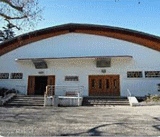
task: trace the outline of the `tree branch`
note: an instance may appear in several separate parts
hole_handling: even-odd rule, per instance
[[[1,16],[8,20],[18,19],[22,19],[27,18],[27,15],[25,15],[20,17],[16,16],[18,17],[13,17],[6,15],[2,13],[0,13],[0,17]]]
[[[13,5],[9,0],[0,0],[0,2],[1,2],[5,3],[9,5],[13,8],[21,12],[23,12],[23,7]]]

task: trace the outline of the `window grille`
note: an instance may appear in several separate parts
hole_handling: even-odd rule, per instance
[[[145,71],[145,77],[148,78],[160,78],[160,71]]]
[[[23,77],[23,73],[11,73],[11,79],[22,79]]]
[[[65,76],[65,81],[79,81],[79,80],[78,76]]]
[[[143,71],[128,71],[127,74],[127,78],[142,78],[143,77],[142,72]]]
[[[9,77],[9,73],[0,73],[0,79],[8,79]]]

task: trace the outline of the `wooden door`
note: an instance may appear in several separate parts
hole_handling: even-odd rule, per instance
[[[92,96],[118,96],[120,95],[119,88],[119,76],[117,75],[107,75],[103,76],[97,75],[95,76],[89,76],[89,95]]]
[[[34,95],[35,87],[35,76],[29,76],[28,81],[28,95]]]
[[[48,76],[47,85],[55,85],[55,76]],[[55,95],[55,87],[53,87],[53,91],[52,92],[53,94],[51,95]]]
[[[48,76],[47,85],[55,85],[55,76]]]
[[[112,86],[111,85],[112,89],[111,92],[112,90],[111,95],[114,96],[120,96],[119,87],[119,77],[117,74],[116,76],[112,76],[111,78],[111,82]]]

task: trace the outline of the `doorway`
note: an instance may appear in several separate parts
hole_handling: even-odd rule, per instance
[[[31,95],[44,95],[44,94],[46,90],[46,86],[49,85],[55,85],[55,76],[29,76],[28,81],[28,93],[26,94]]]
[[[46,76],[38,76],[36,77],[35,78],[35,89],[34,94],[37,95],[44,95],[45,89],[46,91],[47,81],[48,77]]]
[[[92,75],[94,76],[89,76],[89,96],[120,96],[119,85],[120,85],[119,80],[119,75]]]

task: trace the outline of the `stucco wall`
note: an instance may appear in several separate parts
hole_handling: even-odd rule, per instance
[[[127,93],[126,88],[130,89],[131,92],[137,96],[141,96],[145,95],[149,93],[158,94],[157,89],[157,84],[160,83],[160,78],[145,78],[143,74],[143,78],[127,78],[127,71],[145,71],[160,71],[160,52],[147,48],[143,46],[128,42],[116,39],[100,36],[84,34],[68,33],[70,34],[61,35],[33,43],[24,46],[6,54],[0,57],[0,73],[6,73],[23,72],[23,79],[21,80],[6,79],[6,80],[0,79],[0,86],[2,87],[15,88],[26,94],[29,75],[40,75],[38,71],[44,71],[44,74],[40,74],[43,75],[56,75],[56,85],[81,85],[85,87],[83,95],[88,95],[88,75],[111,75],[120,74],[120,91],[122,96],[125,96]],[[47,60],[48,68],[44,70],[36,69],[31,61],[17,62],[16,63],[15,59],[20,58],[36,58],[59,57],[64,57],[97,56],[109,56],[112,55],[130,55],[134,57],[131,59],[122,59],[116,58],[112,59],[111,67],[106,69],[106,74],[101,73],[101,68],[96,68],[95,60],[91,59],[55,60]],[[79,82],[65,82],[63,77],[67,75],[75,75],[79,76]]]

